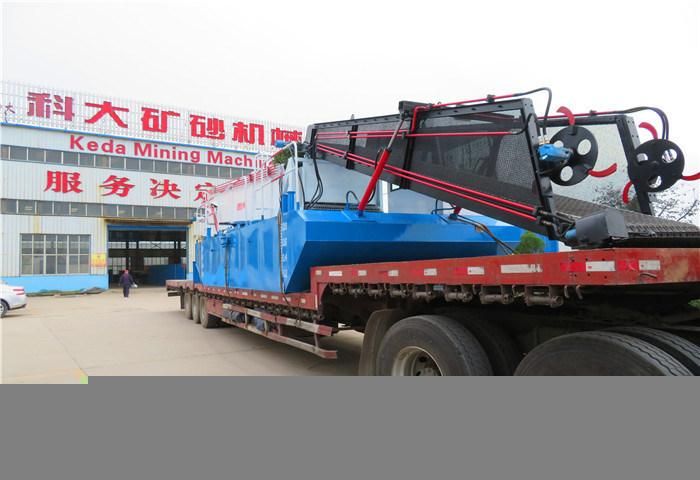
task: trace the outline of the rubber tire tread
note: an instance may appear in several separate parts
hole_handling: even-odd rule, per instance
[[[437,363],[443,375],[482,376],[492,375],[492,370],[485,351],[474,335],[470,332],[460,323],[452,318],[438,315],[420,315],[406,318],[393,325],[387,332],[380,345],[377,357],[377,375],[391,375],[394,358],[403,347],[410,346],[418,346],[427,351]]]
[[[192,306],[193,316],[192,318],[195,324],[200,323],[201,298],[199,294],[193,294],[192,301]]]
[[[607,330],[631,336],[651,344],[669,354],[681,363],[696,376],[700,376],[700,347],[692,342],[669,332],[646,327],[629,326],[631,327],[616,327]]]
[[[210,314],[206,311],[206,298],[202,297],[202,304],[200,308],[200,322],[203,328],[208,329],[214,328],[218,328],[221,324],[220,320],[217,316]]]
[[[455,312],[445,312],[445,315],[459,321],[461,320],[465,326],[477,339],[482,346],[488,358],[495,376],[512,376],[517,367],[523,358],[523,354],[514,341],[504,328],[490,320],[477,317],[478,313],[472,312]]]
[[[615,356],[629,360],[639,361],[633,374],[631,369],[627,372],[613,371],[601,373],[605,375],[692,376],[691,372],[673,357],[662,350],[648,343],[630,336],[608,331],[591,331],[574,333],[556,337],[537,346],[525,357],[516,370],[515,376],[542,375],[594,375],[594,372],[585,370],[585,366],[580,364],[572,370],[558,370],[547,372],[542,372],[542,362],[552,355],[571,353],[582,350],[590,357],[595,349],[604,349],[593,356],[597,359],[605,356],[605,348],[609,349],[607,354],[613,361]],[[558,365],[563,363],[561,358]]]
[[[184,313],[186,318],[191,320],[193,318],[192,301],[193,296],[192,292],[183,292],[184,298]]]

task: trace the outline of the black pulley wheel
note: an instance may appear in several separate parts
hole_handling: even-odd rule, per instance
[[[588,129],[575,125],[564,128],[556,133],[551,139],[551,143],[557,146],[561,146],[571,149],[573,153],[570,159],[566,162],[558,167],[549,175],[551,180],[555,183],[562,186],[570,186],[578,184],[588,176],[588,172],[595,167],[598,156],[598,145],[594,135]]]
[[[692,376],[691,372],[681,363],[672,356],[655,346],[637,338],[618,333],[606,331],[591,331],[559,336],[541,344],[528,353],[516,370],[515,375],[522,376]]]
[[[663,191],[671,187],[683,176],[684,164],[684,156],[680,148],[672,141],[661,139],[654,139],[639,145],[635,150],[635,158],[628,166],[629,177],[638,192],[658,192]]]

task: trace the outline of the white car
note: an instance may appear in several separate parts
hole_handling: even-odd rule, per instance
[[[27,305],[27,298],[24,287],[10,286],[1,281],[0,282],[0,318],[5,316],[9,310],[25,308]]]

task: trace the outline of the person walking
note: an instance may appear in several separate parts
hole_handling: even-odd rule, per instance
[[[129,298],[129,291],[133,284],[134,286],[134,281],[128,269],[125,269],[119,279],[119,284],[123,289],[123,294],[124,298]]]

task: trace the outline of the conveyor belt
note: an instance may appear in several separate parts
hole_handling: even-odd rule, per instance
[[[672,247],[700,247],[700,228],[691,224],[655,217],[632,211],[616,209],[622,212],[629,234],[629,239],[615,242],[615,246]],[[611,207],[605,207],[597,204],[560,195],[554,195],[554,204],[558,212],[569,216],[576,220],[595,214]]]

